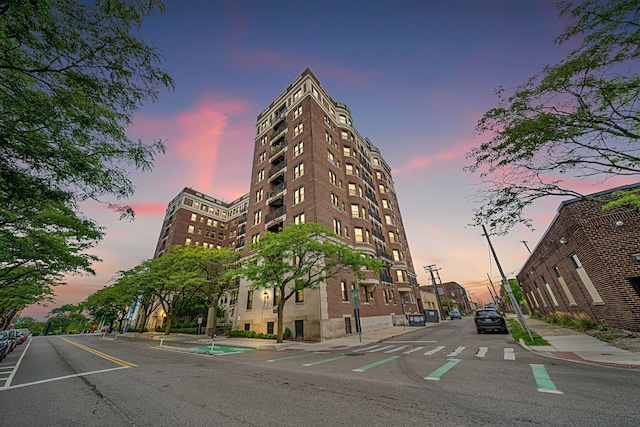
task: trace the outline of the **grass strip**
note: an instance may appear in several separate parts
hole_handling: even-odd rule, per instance
[[[523,331],[520,324],[517,320],[509,318],[510,319],[506,319],[508,323],[508,328],[513,338],[517,341],[519,341],[519,339],[523,339],[524,343],[528,345],[539,346],[543,346],[550,344],[540,336],[533,331],[530,332],[533,337],[533,343],[527,332]]]

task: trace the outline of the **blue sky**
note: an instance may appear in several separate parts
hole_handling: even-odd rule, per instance
[[[57,303],[47,307],[29,307],[24,314],[42,318],[55,305],[79,302],[109,282],[118,270],[129,269],[153,255],[167,203],[186,185],[223,200],[232,200],[248,191],[256,116],[306,68],[310,67],[334,99],[350,106],[356,129],[375,144],[391,167],[416,271],[421,284],[430,283],[422,266],[437,263],[442,280],[466,284],[477,299],[488,299],[486,276],[499,276],[481,231],[467,226],[471,221],[479,180],[461,170],[469,163],[464,154],[484,140],[472,136],[476,121],[498,101],[493,92],[498,86],[513,87],[566,56],[571,45],[560,47],[553,43],[566,24],[558,17],[554,0],[345,1],[222,1],[168,0],[166,14],[155,13],[141,28],[140,37],[163,52],[164,66],[175,79],[176,91],[163,94],[157,103],[149,103],[137,113],[128,134],[133,138],[166,139],[168,153],[157,161],[153,173],[132,173],[137,192],[128,202],[138,211],[135,222],[118,221],[117,215],[94,203],[82,206],[83,211],[108,229],[106,237],[92,252],[103,258],[94,277],[68,277],[66,287],[56,287]],[[505,272],[515,275],[529,254],[521,241],[526,239],[532,249],[554,216],[561,199],[542,201],[527,212],[534,221],[535,231],[518,226],[507,236],[494,238],[493,242]],[[627,182],[618,181],[586,188],[586,192],[594,192]]]

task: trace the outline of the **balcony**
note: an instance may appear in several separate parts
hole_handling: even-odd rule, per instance
[[[273,145],[272,146],[270,151],[269,160],[273,163],[275,163],[278,158],[282,156],[287,145],[286,140],[285,138],[280,138],[278,142]]]
[[[370,218],[374,219],[375,220],[379,223],[382,223],[380,216],[374,211],[370,209],[368,210]],[[384,240],[383,236],[382,239]]]
[[[287,125],[286,121],[283,121],[278,124],[278,126],[274,128],[274,132],[270,135],[270,140],[273,141],[278,137],[284,133],[285,133],[287,129]]]
[[[268,177],[271,178],[275,175],[283,170],[286,166],[286,160],[282,160],[281,162],[277,164],[272,168],[270,169],[268,173]]]
[[[268,223],[277,218],[284,215],[286,212],[285,206],[281,206],[281,207],[269,213],[265,216],[265,222]]]
[[[393,257],[392,255],[386,252],[379,250],[378,252],[378,256],[385,259],[386,261],[390,262],[394,262]]]
[[[366,197],[370,200],[377,206],[378,206],[378,202],[375,196],[372,192],[368,191],[366,191]]]
[[[392,284],[393,282],[392,276],[384,273],[381,273],[380,276],[380,280],[383,282]]]
[[[374,229],[372,229],[371,232],[373,236],[383,241],[384,243],[385,239],[385,236],[380,232]]]
[[[286,181],[283,181],[283,182],[272,188],[267,194],[267,202],[269,205],[269,199],[274,198],[278,196],[285,191],[286,187]]]

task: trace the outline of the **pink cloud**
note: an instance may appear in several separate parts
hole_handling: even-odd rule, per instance
[[[419,157],[415,157],[407,164],[393,169],[392,174],[396,175],[406,173],[423,167],[433,163],[460,160],[462,160],[472,144],[467,141],[455,145],[447,150],[439,152],[432,156]]]

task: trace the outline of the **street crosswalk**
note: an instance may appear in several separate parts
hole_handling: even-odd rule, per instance
[[[440,354],[446,355],[446,357],[453,358],[457,357],[466,352],[470,353],[466,346],[460,346],[451,349],[447,352],[447,347],[441,345],[430,348],[423,346],[413,346],[405,344],[396,345],[385,342],[366,347],[353,349],[352,352],[367,353],[381,353],[390,354],[394,353],[406,355],[420,352],[424,356],[432,356]],[[516,359],[515,349],[510,347],[495,349],[491,349],[488,347],[478,347],[473,355],[475,358],[484,359],[493,352],[493,355],[497,354],[502,355],[502,359],[512,361]]]

